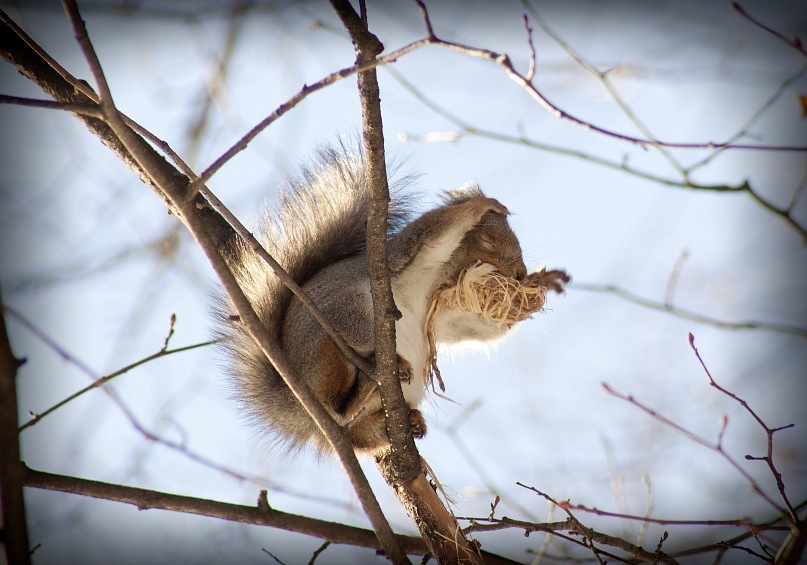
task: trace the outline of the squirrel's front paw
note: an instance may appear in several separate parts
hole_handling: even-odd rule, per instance
[[[427,429],[426,422],[421,412],[416,409],[411,409],[409,414],[410,426],[413,437],[419,439],[425,436]]]
[[[397,357],[397,374],[400,381],[410,385],[411,380],[414,370],[411,364],[405,359],[399,355]]]
[[[571,281],[571,277],[563,270],[557,269],[547,271],[542,270],[529,274],[525,282],[529,286],[537,287],[541,286],[558,293],[565,292],[565,285]]]

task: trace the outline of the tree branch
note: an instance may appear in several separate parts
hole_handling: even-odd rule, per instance
[[[544,108],[557,118],[566,120],[591,131],[640,146],[688,149],[720,149],[753,150],[788,152],[807,152],[807,145],[788,146],[782,145],[738,144],[729,144],[711,141],[694,143],[672,142],[653,139],[641,138],[620,133],[597,125],[572,115],[553,103],[523,74],[516,70],[507,54],[497,52],[442,39],[435,35],[424,4],[421,0],[416,0],[421,8],[427,30],[429,43],[470,56],[495,63],[503,69],[509,78],[523,89]]]
[[[369,530],[283,512],[270,508],[266,500],[266,491],[263,490],[257,506],[247,506],[185,496],[38,471],[17,462],[26,487],[69,493],[133,505],[141,510],[156,509],[206,516],[241,523],[268,526],[275,528],[304,534],[333,542],[375,549],[382,549],[375,534]],[[427,550],[420,537],[396,535],[396,541],[407,553],[423,555]]]
[[[574,282],[570,287],[579,290],[611,294],[647,308],[667,313],[677,317],[720,328],[734,330],[759,330],[796,336],[802,338],[807,338],[807,328],[759,321],[745,321],[733,322],[719,319],[676,307],[666,302],[658,302],[644,298],[617,285]]]
[[[16,358],[12,351],[5,323],[5,317],[0,314],[0,512],[2,519],[0,534],[4,551],[6,562],[24,565],[30,562],[30,555],[23,490],[24,477],[20,467],[20,454],[19,439],[16,429],[18,425],[18,413],[16,383],[17,369],[24,361]],[[3,298],[0,294],[0,305]]]
[[[79,116],[82,121],[153,188],[189,229],[208,257],[250,334],[277,368],[301,403],[321,428],[337,453],[374,528],[378,532],[384,548],[394,546],[391,530],[356,459],[348,439],[318,401],[306,384],[291,373],[289,365],[278,345],[269,338],[218,250],[232,235],[232,228],[208,206],[202,197],[189,189],[188,179],[172,167],[141,138],[131,130],[115,107],[102,71],[88,38],[75,2],[66,0],[65,6],[99,87],[105,120]],[[87,96],[74,88],[18,36],[4,18],[0,34],[0,53],[59,102],[86,103]]]
[[[682,181],[638,169],[628,164],[627,159],[620,161],[606,159],[590,153],[546,143],[542,143],[529,138],[522,132],[517,135],[511,135],[486,129],[472,125],[430,99],[391,67],[386,67],[386,72],[390,73],[403,87],[411,92],[419,101],[439,115],[457,126],[461,131],[441,134],[406,134],[406,140],[423,141],[455,141],[467,135],[472,135],[497,141],[519,145],[538,150],[580,159],[614,170],[620,171],[662,185],[681,189],[730,193],[747,193],[766,210],[781,217],[803,240],[807,241],[807,228],[799,223],[794,216],[794,203],[799,194],[797,190],[788,207],[781,209],[761,197],[757,191],[747,180],[738,185],[716,184],[706,184],[693,181],[688,175],[696,166],[685,169],[686,175]],[[805,67],[785,82],[789,84],[807,71]],[[731,140],[709,155],[714,155],[731,147]],[[783,83],[775,96],[780,94],[785,83]],[[752,119],[760,114],[762,107]],[[703,161],[696,165],[701,166]]]
[[[401,315],[396,306],[392,294],[387,256],[387,219],[390,196],[387,177],[381,108],[376,70],[372,68],[358,73],[358,86],[361,105],[366,174],[371,194],[370,208],[367,220],[367,248],[370,288],[374,309],[375,361],[374,378],[378,382],[390,440],[392,464],[403,481],[411,480],[421,473],[419,456],[410,430],[409,413],[397,374],[395,322]],[[383,48],[382,44],[366,27],[347,0],[332,0],[332,4],[353,40],[357,56],[357,65],[361,65],[374,59]]]
[[[744,10],[740,4],[736,2],[732,2],[732,8],[739,14],[758,27],[769,33],[796,50],[807,58],[807,51],[800,37],[795,36],[792,40],[781,33],[764,24],[760,21],[753,17]]]
[[[519,482],[518,485],[532,491],[565,511],[571,522],[570,528],[591,541],[590,548],[596,555],[597,551],[592,542],[601,543],[619,549],[628,553],[643,562],[655,564],[662,563],[669,565],[677,565],[677,561],[668,555],[660,551],[661,542],[655,552],[649,552],[620,538],[601,533],[584,525],[571,513],[569,504],[559,503],[548,495],[533,487],[525,485]]]
[[[374,374],[379,386],[390,443],[390,450],[376,458],[377,466],[417,526],[434,557],[441,563],[480,563],[482,559],[478,543],[468,542],[455,518],[443,505],[422,469],[421,458],[412,438],[409,420],[409,408],[404,399],[400,382],[397,377],[397,362],[395,332],[395,320],[400,317],[392,296],[386,250],[387,216],[389,197],[384,150],[383,126],[378,83],[375,67],[358,73],[358,85],[362,108],[362,120],[368,182],[372,193],[371,207],[368,219],[368,264],[374,311],[376,369]],[[351,37],[357,54],[357,66],[373,61],[383,48],[382,43],[367,29],[365,12],[360,17],[347,0],[330,0]]]

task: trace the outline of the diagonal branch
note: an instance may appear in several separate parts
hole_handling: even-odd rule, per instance
[[[74,26],[75,35],[81,43],[101,92],[101,105],[105,116],[104,120],[79,116],[85,124],[149,185],[159,194],[171,211],[183,221],[206,254],[241,316],[241,321],[289,385],[292,390],[332,444],[355,488],[365,510],[384,547],[392,547],[392,532],[357,461],[348,438],[328,414],[304,382],[291,373],[288,363],[279,347],[266,333],[230,271],[219,249],[232,235],[232,228],[208,206],[202,197],[189,189],[188,179],[169,164],[126,124],[125,120],[115,107],[107,84],[74,2],[65,0],[65,8]],[[73,87],[24,41],[4,19],[0,31],[0,53],[60,102],[84,103],[88,97]]]
[[[589,540],[589,548],[597,555],[598,549],[592,544],[595,542],[617,548],[632,555],[642,562],[657,564],[662,563],[669,565],[674,565],[678,563],[675,559],[660,551],[661,547],[661,542],[655,552],[649,552],[625,540],[599,532],[582,524],[571,512],[571,506],[566,502],[559,503],[547,494],[535,488],[518,482],[518,485],[535,493],[565,511],[571,525],[570,529],[575,531]]]
[[[724,388],[716,382],[706,364],[702,358],[695,344],[694,334],[689,333],[689,344],[709,380],[711,386],[740,404],[765,432],[767,439],[767,451],[765,456],[761,457],[746,456],[746,460],[762,460],[766,462],[771,473],[774,477],[781,497],[788,511],[791,524],[798,525],[800,521],[798,516],[786,493],[783,479],[774,462],[773,455],[773,437],[776,432],[793,427],[793,424],[772,428],[766,424],[763,420],[750,406],[746,401],[734,393]]]
[[[806,57],[807,57],[807,51],[800,37],[796,36],[792,39],[788,38],[780,32],[766,25],[746,12],[742,6],[736,2],[732,2],[732,9],[755,25],[779,39],[786,44],[790,46]]]

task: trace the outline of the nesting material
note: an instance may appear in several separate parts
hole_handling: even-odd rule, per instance
[[[434,390],[434,378],[438,381],[441,391],[445,389],[436,360],[436,346],[434,334],[434,323],[436,315],[442,310],[453,310],[457,309],[476,314],[483,320],[488,321],[499,326],[512,325],[531,317],[533,313],[541,311],[545,303],[547,290],[563,291],[563,286],[569,279],[565,272],[559,271],[546,272],[543,268],[528,276],[522,281],[503,275],[491,264],[478,262],[474,265],[461,271],[456,282],[449,281],[442,285],[435,291],[426,319],[426,332],[428,343],[427,372],[428,380]]]

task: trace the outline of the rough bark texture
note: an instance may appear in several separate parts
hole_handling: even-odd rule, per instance
[[[470,542],[465,538],[457,521],[444,506],[422,471],[421,459],[409,429],[409,409],[404,400],[403,393],[395,374],[395,316],[397,312],[392,296],[386,259],[386,213],[389,195],[385,163],[383,129],[377,71],[373,68],[359,73],[358,84],[362,110],[364,142],[369,180],[373,197],[373,204],[368,222],[368,257],[375,316],[376,373],[385,410],[388,434],[390,438],[390,450],[377,459],[377,464],[385,479],[417,526],[431,553],[441,563],[483,563],[478,544]],[[369,30],[365,19],[358,15],[347,0],[332,0],[332,4],[352,38],[359,65],[372,61],[383,49],[383,45]]]
[[[23,476],[20,464],[20,450],[17,431],[18,423],[18,413],[16,387],[16,376],[20,361],[13,355],[5,324],[5,319],[0,309],[0,506],[2,506],[2,527],[0,540],[4,546],[6,562],[23,565],[30,562],[25,509],[23,494]],[[0,295],[0,305],[3,299]]]

